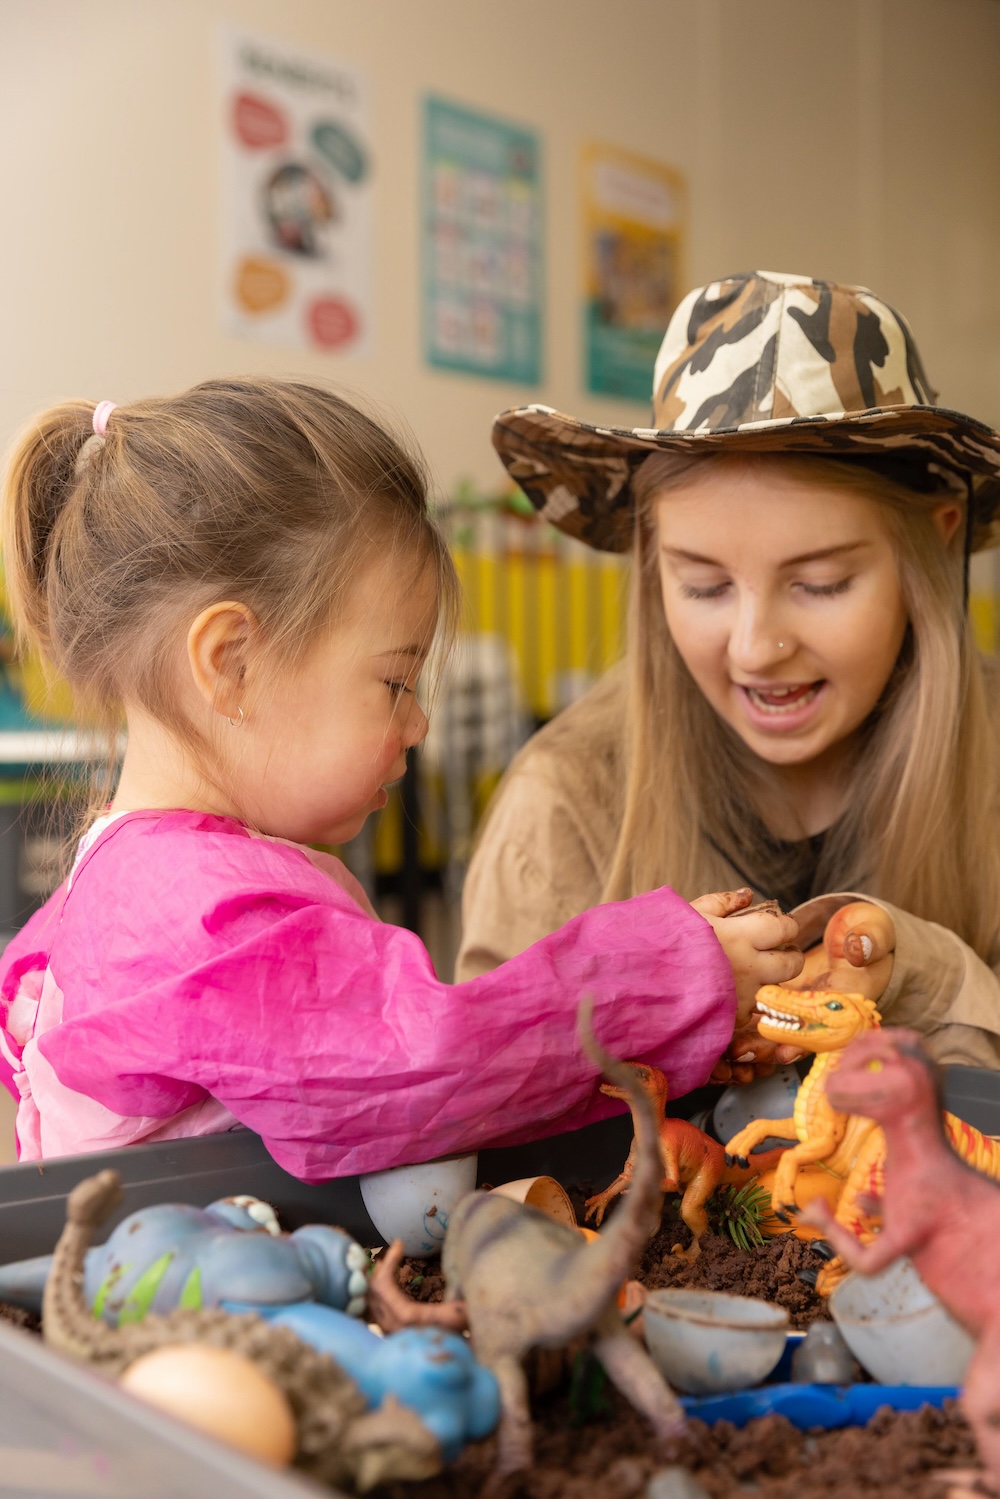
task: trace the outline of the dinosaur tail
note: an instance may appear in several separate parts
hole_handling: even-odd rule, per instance
[[[945,1111],[942,1118],[946,1136],[951,1146],[966,1164],[995,1181],[1000,1181],[1000,1140],[985,1135],[964,1121]]]
[[[83,1292],[84,1257],[96,1231],[123,1198],[118,1172],[105,1170],[77,1184],[67,1199],[66,1222],[55,1249],[43,1296],[43,1330],[46,1341],[68,1353],[96,1362],[116,1359],[120,1353],[120,1339],[114,1330],[95,1317],[86,1303]]]
[[[631,1108],[636,1145],[635,1167],[630,1188],[607,1227],[603,1228],[597,1241],[589,1245],[580,1258],[578,1289],[591,1304],[580,1326],[590,1326],[603,1307],[612,1302],[622,1282],[630,1276],[645,1245],[659,1227],[663,1196],[661,1186],[663,1170],[657,1134],[657,1120],[652,1100],[632,1069],[610,1056],[598,1043],[592,1029],[593,999],[585,995],[578,1012],[578,1034],[583,1051],[623,1093]]]

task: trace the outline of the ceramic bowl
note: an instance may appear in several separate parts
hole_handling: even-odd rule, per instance
[[[569,1196],[557,1180],[547,1176],[538,1176],[505,1183],[493,1189],[495,1193],[536,1208],[555,1221],[572,1228],[577,1228],[576,1216]]]
[[[713,1394],[747,1388],[763,1381],[783,1356],[790,1319],[787,1310],[758,1299],[717,1292],[662,1288],[648,1293],[643,1316],[645,1341],[655,1365],[671,1386],[691,1394]]]
[[[882,1272],[867,1277],[853,1272],[831,1293],[829,1308],[850,1350],[876,1381],[891,1385],[961,1386],[975,1345],[974,1341],[924,1284],[910,1260],[902,1257]]]
[[[372,1222],[388,1244],[401,1238],[407,1256],[428,1258],[440,1254],[452,1209],[462,1197],[475,1190],[478,1158],[473,1154],[440,1159],[417,1165],[401,1166],[359,1177],[361,1195]]]

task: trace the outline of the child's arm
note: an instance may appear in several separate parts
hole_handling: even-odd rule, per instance
[[[319,1180],[571,1129],[615,1111],[597,1092],[594,1066],[582,1056],[576,1037],[576,1010],[583,993],[595,995],[595,1032],[608,1051],[662,1068],[676,1097],[704,1081],[732,1035],[735,1005],[731,970],[711,928],[685,901],[666,889],[585,913],[499,968],[461,985],[441,984],[415,935],[367,919],[354,907],[317,904],[238,913],[243,940],[183,976],[58,1027],[42,1039],[44,1051],[62,1082],[122,1114],[170,1114],[191,1102],[191,1088],[206,1090],[263,1139],[278,1162],[303,1179]]]

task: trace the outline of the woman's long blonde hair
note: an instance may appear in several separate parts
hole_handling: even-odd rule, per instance
[[[997,735],[964,603],[962,533],[945,548],[930,514],[943,495],[918,493],[866,468],[842,461],[769,455],[740,462],[778,464],[797,478],[866,496],[881,505],[895,545],[901,586],[910,624],[892,676],[858,739],[840,816],[824,840],[812,893],[852,889],[866,892],[953,930],[985,959],[995,958],[1000,944],[1000,811]],[[759,810],[779,794],[772,771],[715,712],[693,680],[671,638],[664,615],[655,538],[654,501],[683,485],[695,466],[719,461],[658,454],[645,461],[634,482],[637,520],[629,627],[629,670],[624,817],[603,899],[618,899],[668,883],[688,898],[747,878],[768,895],[788,884],[788,847],[776,848]]]

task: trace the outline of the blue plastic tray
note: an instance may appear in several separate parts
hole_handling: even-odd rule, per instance
[[[872,1382],[841,1386],[810,1384],[790,1381],[792,1357],[805,1333],[794,1331],[788,1335],[782,1356],[765,1384],[746,1390],[709,1396],[683,1397],[681,1402],[687,1413],[710,1424],[723,1419],[740,1428],[751,1419],[771,1414],[781,1414],[802,1430],[814,1428],[834,1429],[848,1425],[864,1425],[881,1408],[886,1406],[900,1410],[913,1410],[925,1405],[940,1407],[945,1399],[957,1397],[959,1391],[956,1387],[888,1386]]]
[[[875,1383],[835,1386],[794,1383],[778,1383],[733,1393],[702,1397],[683,1397],[682,1403],[687,1414],[710,1424],[725,1419],[740,1428],[755,1417],[779,1414],[804,1431],[813,1428],[833,1429],[850,1425],[864,1425],[881,1408],[887,1406],[899,1410],[914,1410],[926,1405],[940,1407],[946,1398],[955,1398],[959,1392],[956,1387],[890,1386]]]

